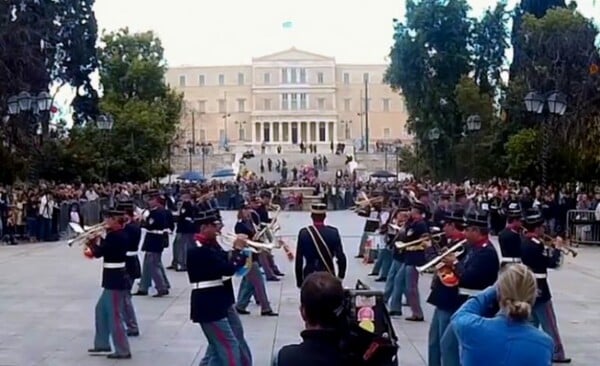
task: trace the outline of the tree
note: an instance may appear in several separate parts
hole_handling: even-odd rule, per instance
[[[168,173],[167,159],[168,147],[179,123],[182,106],[182,96],[170,89],[164,82],[166,67],[164,52],[160,40],[152,32],[132,33],[125,29],[103,35],[99,71],[104,94],[101,103],[102,112],[111,115],[114,120],[114,126],[109,134],[82,128],[80,133],[72,136],[73,143],[85,143],[80,139],[91,139],[96,146],[103,146],[99,167],[105,170],[104,174],[112,180],[123,180],[142,181]]]
[[[506,39],[508,32],[506,27],[507,15],[505,3],[500,3],[492,10],[487,11],[480,22],[468,17],[469,6],[465,0],[423,0],[418,2],[411,0],[406,4],[406,22],[394,22],[394,44],[390,53],[391,63],[386,72],[385,79],[393,89],[403,94],[410,116],[407,127],[414,134],[421,151],[425,151],[431,166],[435,166],[439,176],[457,176],[455,147],[463,142],[465,118],[474,112],[465,110],[460,104],[469,98],[469,106],[478,105],[473,109],[486,111],[487,115],[494,116],[490,109],[494,110],[493,100],[500,92],[501,78],[500,68],[505,62]],[[467,94],[457,93],[457,89],[466,75],[474,75],[472,83],[477,88],[466,90]],[[439,141],[429,141],[428,132],[433,128],[441,130]],[[486,123],[492,124],[492,116]]]

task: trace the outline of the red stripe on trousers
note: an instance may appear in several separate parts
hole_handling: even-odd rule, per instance
[[[208,324],[213,330],[217,339],[218,339],[221,346],[225,349],[227,356],[228,366],[237,366],[232,347],[229,343],[223,332],[216,323],[212,322]]]

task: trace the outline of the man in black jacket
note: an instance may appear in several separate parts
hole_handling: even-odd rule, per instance
[[[337,320],[336,312],[342,305],[344,298],[344,291],[340,280],[326,272],[316,272],[307,276],[302,286],[300,298],[301,305],[300,309],[301,315],[305,323],[305,329],[301,333],[303,343],[284,346],[275,356],[273,360],[273,366],[331,366],[343,364],[343,353],[339,349],[340,337],[336,330]]]

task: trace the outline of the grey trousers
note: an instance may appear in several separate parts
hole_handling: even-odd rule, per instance
[[[124,310],[125,299],[129,296],[127,290],[110,290],[104,289],[96,305],[95,312],[95,331],[94,348],[99,349],[110,349],[110,339],[112,339],[116,354],[122,355],[126,355],[130,354],[130,348],[122,317]]]
[[[139,332],[139,329],[135,309],[133,305],[131,291],[133,284],[134,280],[130,278],[130,287],[124,302],[123,317],[126,327],[128,332]]]
[[[177,233],[172,249],[173,253],[172,266],[178,269],[186,269],[187,253],[188,249],[194,244],[194,233]]]
[[[146,252],[145,251],[142,268],[142,274],[139,285],[139,291],[147,292],[153,281],[157,291],[164,291],[170,289],[170,284],[166,275],[166,272],[162,263],[162,253]]]

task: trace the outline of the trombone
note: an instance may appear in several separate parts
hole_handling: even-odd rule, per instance
[[[232,233],[227,233],[225,234],[221,234],[220,236],[225,243],[229,246],[233,246],[233,243],[237,240],[241,240],[244,242],[245,246],[249,248],[252,252],[257,253],[263,251],[270,251],[278,246],[274,244],[257,242],[249,239],[244,235],[239,235]]]
[[[420,245],[424,245],[427,241],[438,242],[442,239],[440,238],[446,234],[442,232],[435,234],[431,235],[427,235],[415,240],[409,242],[405,242],[399,241],[395,242],[395,245],[397,249],[401,250],[405,249],[409,247]]]
[[[105,235],[106,231],[105,225],[103,222],[97,224],[90,227],[82,227],[78,224],[70,221],[69,226],[74,232],[78,234],[75,238],[72,239],[67,242],[68,246],[73,246],[73,244],[81,245],[85,245],[91,241]]]
[[[417,271],[421,273],[433,267],[438,265],[445,257],[451,254],[458,256],[464,253],[465,249],[464,245],[468,240],[464,239],[444,250],[436,257],[431,260],[425,264],[421,266],[416,267]]]
[[[355,202],[355,206],[354,206],[348,209],[352,211],[357,212],[363,210],[374,205],[374,204],[381,203],[383,202],[384,198],[381,196],[370,198],[363,192],[359,192],[359,200]]]
[[[543,234],[542,241],[546,247],[557,249],[561,251],[565,255],[570,255],[574,258],[579,254],[575,249],[570,246],[570,241],[566,240],[561,237],[554,238],[547,234]]]

